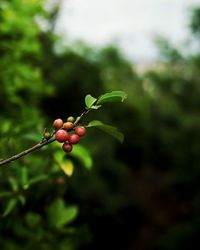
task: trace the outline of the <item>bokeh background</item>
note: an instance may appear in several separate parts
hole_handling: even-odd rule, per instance
[[[184,48],[174,45],[168,39],[155,35],[157,54],[152,51],[146,54],[138,52],[140,45],[134,46],[134,39],[123,43],[118,40],[111,43],[108,39],[109,44],[93,44],[77,31],[70,36],[70,22],[67,18],[70,13],[70,8],[65,12],[68,1],[20,0],[0,0],[0,159],[21,151],[39,141],[45,127],[51,129],[52,120],[59,117],[65,119],[71,115],[78,116],[84,108],[84,98],[87,93],[97,97],[103,93],[114,90],[122,90],[128,92],[128,99],[122,104],[112,104],[105,106],[103,110],[92,113],[87,119],[98,119],[118,127],[126,135],[123,145],[102,132],[91,129],[74,154],[65,156],[56,143],[50,145],[0,169],[0,248],[8,250],[54,250],[93,250],[103,249],[152,250],[191,249],[193,243],[199,249],[200,211],[200,111],[200,6],[196,5],[188,9],[184,19],[185,25],[183,34],[189,34],[183,42]],[[91,12],[90,1],[79,2]],[[172,0],[168,15],[170,23],[170,14],[176,6]],[[162,11],[159,15],[160,21],[158,33],[162,30]],[[161,8],[165,17],[166,8]],[[63,27],[68,27],[65,34]],[[61,169],[66,169],[67,176]],[[87,30],[83,22],[83,30]]]

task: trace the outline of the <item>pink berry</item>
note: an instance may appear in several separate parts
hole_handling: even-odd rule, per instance
[[[75,128],[75,132],[79,137],[80,135],[80,137],[85,135],[86,133],[86,128],[82,126],[78,126]]]
[[[63,124],[63,128],[68,131],[72,130],[74,126],[75,125],[71,122],[66,122]]]
[[[62,127],[63,126],[63,122],[62,119],[56,119],[55,121],[54,119],[53,126],[54,128],[58,129]]]
[[[70,138],[68,139],[71,144],[77,144],[79,140],[79,136],[76,134],[72,134],[68,137]]]
[[[73,147],[69,142],[65,142],[62,147],[64,149],[62,150],[68,153],[72,151]]]
[[[62,129],[61,129],[57,131],[55,135],[56,140],[60,142],[64,142],[68,140],[69,139],[69,135],[68,132]]]

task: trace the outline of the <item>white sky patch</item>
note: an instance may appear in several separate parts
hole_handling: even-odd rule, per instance
[[[153,42],[153,37],[158,34],[162,35],[177,44],[181,43],[187,35],[187,28],[190,14],[189,9],[193,6],[200,5],[200,0],[64,0],[56,30],[67,38],[82,40],[94,46],[103,46],[108,43],[115,42],[122,48],[128,57],[136,61],[146,61],[154,59],[156,56],[156,51]]]

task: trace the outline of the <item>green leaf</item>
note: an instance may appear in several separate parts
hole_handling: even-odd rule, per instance
[[[9,191],[4,191],[0,192],[0,198],[3,197],[8,197],[13,195],[13,193]]]
[[[18,199],[21,203],[23,205],[25,205],[26,199],[24,195],[20,195],[19,194]]]
[[[15,207],[17,203],[17,200],[14,198],[13,198],[9,200],[2,216],[2,217],[6,217]]]
[[[24,138],[31,141],[35,142],[39,142],[41,139],[41,134],[37,133],[29,133],[31,132],[27,133],[24,135],[23,134],[23,138]]]
[[[57,228],[61,228],[67,224],[68,224],[73,221],[76,217],[78,213],[78,209],[77,206],[69,206],[67,207],[62,199],[60,199],[60,198],[56,200],[47,208],[46,213],[47,211],[47,216],[48,222],[51,227]]]
[[[19,177],[18,178],[20,183],[22,187],[27,184],[28,180],[28,169],[25,167],[21,167],[21,169],[20,167],[18,171]]]
[[[54,155],[54,159],[55,159],[57,163],[62,163],[64,158],[64,155],[62,151],[60,150],[59,150],[55,152]],[[60,149],[60,143],[56,144],[57,146],[58,144]]]
[[[74,171],[74,165],[72,161],[70,160],[66,160],[66,159],[61,163],[59,165],[60,167],[65,174],[70,177],[70,175],[71,177]]]
[[[87,108],[90,109],[97,100],[97,99],[92,96],[89,94],[87,95],[86,95],[85,99],[85,103]]]
[[[76,206],[67,206],[66,210],[65,211],[65,224],[69,224],[70,223],[77,217],[78,213],[78,207]]]
[[[74,171],[74,166],[72,161],[68,159],[65,158],[65,154],[60,150],[54,153],[54,158],[57,164],[60,168],[66,175],[70,177],[70,175],[71,177]],[[53,173],[57,172],[57,170],[58,168],[54,169],[53,169],[52,173],[55,172]]]
[[[24,189],[28,189],[30,185],[32,185],[45,180],[48,179],[48,175],[42,174],[37,176],[36,176],[28,180],[27,185],[26,183],[23,187]]]
[[[40,215],[35,213],[30,212],[26,214],[25,218],[26,224],[30,227],[34,227],[40,223],[41,221],[41,217]]]
[[[88,127],[95,127],[109,134],[122,143],[124,139],[124,135],[115,127],[105,124],[100,121],[96,120],[94,120],[90,122],[87,126]]]
[[[103,106],[101,105],[93,105],[89,108],[92,109],[97,110],[98,109]]]
[[[101,95],[97,100],[97,103],[95,104],[100,105],[105,103],[114,102],[122,102],[127,98],[127,94],[123,91],[112,91],[112,92]]]
[[[85,168],[90,169],[92,168],[93,163],[92,158],[88,150],[84,147],[80,145],[74,145],[74,147],[71,153],[69,154],[72,156],[78,159],[82,163]]]
[[[4,121],[1,125],[1,130],[2,134],[4,134],[8,132],[9,132],[12,127],[12,125],[11,121]]]
[[[18,192],[18,184],[17,179],[13,178],[15,177],[10,176],[8,179],[8,181],[11,186],[12,190],[16,192],[17,190]]]

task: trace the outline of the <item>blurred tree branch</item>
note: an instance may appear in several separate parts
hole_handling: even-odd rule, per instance
[[[54,140],[55,142],[55,138],[52,138],[48,140],[47,139],[43,140],[37,144],[19,153],[15,155],[5,159],[1,159],[0,162],[0,166],[2,166],[18,159],[30,153],[47,145],[53,142]]]

